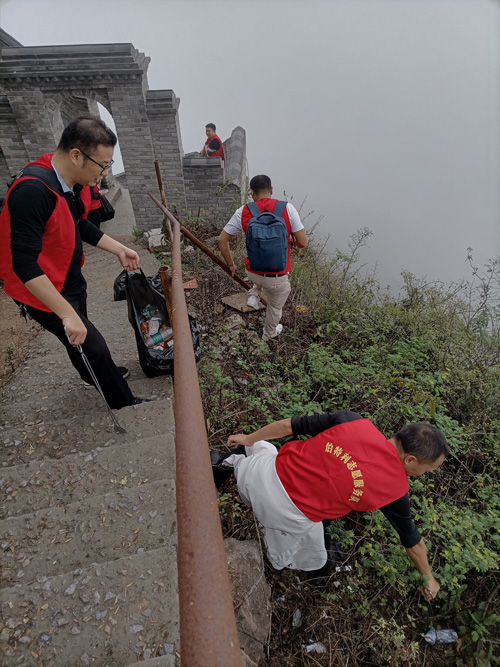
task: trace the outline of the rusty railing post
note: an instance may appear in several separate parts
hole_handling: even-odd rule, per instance
[[[158,271],[161,281],[164,296],[169,318],[170,322],[170,326],[172,326],[173,319],[172,292],[172,272],[169,266],[161,266]]]
[[[158,160],[154,160],[155,168],[162,203],[165,207],[167,206],[166,197],[161,174],[159,162]],[[169,240],[172,247],[173,241],[173,234],[171,224],[168,218],[165,215],[164,219],[169,235]]]
[[[211,466],[205,422],[183,286],[180,243],[180,223],[172,217],[173,233],[172,258],[172,320],[174,343],[174,397],[176,464],[176,487],[178,530],[178,568],[180,611],[181,658],[183,667],[241,667],[241,658],[232,597],[215,488]]]

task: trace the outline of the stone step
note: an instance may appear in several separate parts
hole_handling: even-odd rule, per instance
[[[3,469],[0,473],[0,487],[5,494],[0,508],[1,518],[10,517],[47,508],[66,506],[71,503],[81,501],[87,497],[100,495],[116,490],[117,485],[127,488],[163,479],[167,476],[166,472],[175,470],[175,444],[173,434],[166,432],[161,437],[155,436],[144,439],[138,438],[131,442],[123,442],[112,438],[108,440],[105,447],[99,447],[89,452],[80,451],[57,460],[33,460],[26,464]]]
[[[126,667],[167,667],[174,666],[178,664],[180,665],[180,661],[177,660],[175,656],[169,655],[163,655],[165,656],[157,657],[145,660],[141,660],[140,663],[134,662]],[[247,667],[246,665],[243,667]]]
[[[114,560],[144,550],[154,549],[166,545],[174,546],[176,521],[175,512],[175,470],[165,469],[165,476],[169,478],[130,488],[121,484],[118,478],[115,483],[115,491],[101,495],[90,496],[62,507],[50,508],[4,520],[4,537],[1,545],[4,552],[3,565],[4,585],[11,585],[15,581],[31,583],[39,576],[53,576],[65,571],[81,568],[94,561]]]
[[[127,432],[123,434],[115,433],[114,426],[109,414],[96,390],[81,390],[80,395],[84,397],[88,396],[92,409],[91,413],[81,409],[81,403],[61,408],[60,415],[52,413],[49,402],[44,410],[35,411],[26,404],[7,405],[8,420],[0,431],[0,448],[3,454],[4,468],[27,462],[33,458],[40,459],[44,457],[51,459],[58,458],[67,453],[88,452],[99,446],[109,445],[111,440],[121,443],[152,437],[162,440],[165,434],[173,429],[173,403],[170,397],[124,408],[113,412],[119,423]]]
[[[79,380],[78,374],[73,368],[65,351],[55,337],[51,336],[52,340],[46,341],[53,344],[49,348],[42,339],[43,347],[30,353],[18,369],[11,383],[17,388],[12,391],[19,391],[18,384],[24,380],[26,390],[30,393],[37,390],[37,380],[43,380],[43,385],[52,378],[55,385],[60,384],[65,379]],[[140,366],[134,331],[129,322],[120,320],[117,329],[117,324],[111,316],[104,322],[99,322],[97,318],[92,318],[107,342],[113,359],[117,365],[126,365],[130,370],[132,374],[131,380],[145,376]],[[39,337],[43,339],[51,334],[42,333]]]
[[[88,401],[88,397],[81,392],[88,391],[88,387],[84,384],[79,375],[67,359],[62,359],[60,363],[54,363],[38,360],[34,363],[26,362],[24,371],[18,374],[14,384],[10,387],[11,396],[19,397],[17,404],[33,404],[37,407],[46,407],[48,399],[55,399],[54,411],[58,406],[65,406],[68,396],[74,396],[84,409],[88,410],[92,408]],[[171,375],[148,378],[144,373],[137,359],[128,359],[125,354],[115,359],[118,366],[126,366],[130,373],[127,381],[134,395],[152,398],[162,396],[169,396],[171,392]]]
[[[161,665],[178,665],[175,654],[179,652],[179,643],[176,553],[174,548],[166,546],[161,548],[107,562],[89,564],[79,569],[47,578],[40,573],[31,584],[21,583],[1,591],[1,607],[4,621],[0,639],[3,648],[1,662],[4,667],[38,667],[43,664],[52,667],[64,667],[91,664],[95,667],[123,667],[165,652]]]

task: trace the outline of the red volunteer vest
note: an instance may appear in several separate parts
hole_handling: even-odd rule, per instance
[[[207,139],[206,144],[208,148],[211,142],[211,141],[215,139],[219,140],[220,144],[220,148],[210,153],[210,155],[207,154],[207,157],[219,157],[223,160],[225,159],[224,154],[223,144],[220,138],[215,134],[214,136],[209,139]]]
[[[53,212],[46,224],[42,240],[42,249],[37,260],[40,267],[60,293],[62,290],[75,248],[75,225],[72,215],[65,198],[57,192],[46,186],[52,192],[56,195],[57,201]],[[24,180],[40,180],[30,176],[23,176],[15,181],[9,190],[0,217],[0,276],[5,281],[4,290],[11,298],[46,312],[52,312],[28,290],[14,272],[12,264],[10,215],[8,207],[8,199],[11,191],[19,183]],[[27,166],[34,165],[52,169],[51,164],[52,154],[46,154]],[[89,191],[88,201],[82,198],[86,210],[80,219],[85,218],[88,212]]]
[[[284,271],[280,275],[288,273],[291,271],[290,249],[291,245],[290,239],[291,231],[291,225],[286,206],[282,217],[284,218],[289,236],[287,259],[287,263]],[[278,200],[267,198],[263,198],[255,202],[260,211],[263,212],[266,208],[269,212],[273,212]],[[252,216],[247,206],[244,206],[242,211],[241,220],[243,230],[246,236],[248,224]],[[250,273],[248,257],[245,257],[245,262],[246,270]],[[263,275],[268,272],[252,272],[259,275]]]
[[[337,425],[305,441],[292,441],[282,446],[276,459],[276,470],[279,478],[292,501],[307,517],[316,522],[326,518],[339,518],[353,510],[363,512],[375,510],[404,496],[409,490],[407,476],[395,448],[367,418]]]
[[[101,205],[101,197],[99,193],[99,188],[96,186],[89,186],[83,188],[80,193],[80,198],[86,208],[93,210],[98,209]]]

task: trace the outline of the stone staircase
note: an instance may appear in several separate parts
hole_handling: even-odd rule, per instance
[[[1,391],[0,474],[2,525],[0,544],[2,560],[0,663],[5,666],[125,666],[135,664],[178,664],[179,639],[176,554],[174,425],[172,405],[172,382],[170,377],[147,379],[139,366],[133,332],[128,322],[125,302],[113,302],[112,283],[122,268],[113,256],[86,246],[85,274],[89,288],[89,316],[105,336],[116,362],[130,367],[129,382],[134,395],[151,398],[151,402],[114,412],[126,434],[116,434],[105,405],[95,389],[86,389],[54,336],[42,331],[35,340],[28,357]],[[147,275],[157,270],[155,258],[141,249],[141,263]]]

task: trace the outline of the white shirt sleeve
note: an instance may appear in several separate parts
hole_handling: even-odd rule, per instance
[[[235,235],[243,231],[242,224],[242,211],[244,207],[238,208],[226,225],[223,228],[225,232],[231,235]]]
[[[291,226],[291,232],[293,233],[305,229],[301,221],[299,214],[295,208],[291,203],[287,203],[286,207],[288,214]]]

